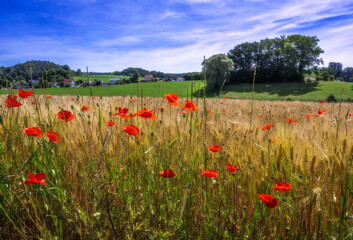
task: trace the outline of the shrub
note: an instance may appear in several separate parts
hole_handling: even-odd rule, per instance
[[[334,95],[332,94],[331,94],[327,97],[326,101],[329,102],[337,102],[337,101]]]

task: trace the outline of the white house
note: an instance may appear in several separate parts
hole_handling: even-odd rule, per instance
[[[110,85],[114,85],[120,83],[124,82],[123,81],[123,79],[121,78],[110,78]]]

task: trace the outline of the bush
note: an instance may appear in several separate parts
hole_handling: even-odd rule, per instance
[[[327,97],[326,101],[329,102],[337,102],[337,101],[334,95],[331,94]]]
[[[123,83],[130,84],[131,83],[131,79],[123,79]]]

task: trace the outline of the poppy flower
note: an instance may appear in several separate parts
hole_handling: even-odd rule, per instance
[[[120,116],[125,119],[131,118],[130,117],[130,115],[126,114],[128,111],[128,109],[127,108],[123,108],[123,109],[119,107],[118,109],[118,113],[114,113],[113,116]]]
[[[169,105],[174,106],[179,106],[181,105],[177,102],[178,98],[179,98],[177,94],[171,93],[170,94],[166,94],[164,95],[166,100],[167,100]]]
[[[109,122],[106,122],[106,125],[110,127],[115,125],[115,122],[111,121],[107,121]]]
[[[272,126],[273,128],[273,125],[271,124],[267,124],[264,126],[262,126],[262,130],[270,130]]]
[[[158,174],[160,175],[160,176],[164,178],[170,178],[178,176],[173,172],[173,171],[172,169],[168,169],[167,171],[166,169]]]
[[[88,107],[84,105],[83,104],[81,111],[84,112],[88,111],[89,109],[89,107]]]
[[[262,202],[266,203],[267,207],[271,209],[272,208],[276,207],[278,203],[277,200],[270,195],[265,193],[263,193],[258,195]]]
[[[131,99],[132,102],[136,102],[136,100],[132,98]]]
[[[187,112],[186,111],[182,111],[178,114],[186,115]]]
[[[224,99],[227,99],[227,96],[224,96]]]
[[[230,165],[224,166],[230,171],[228,172],[232,172],[237,171],[237,166],[235,165],[233,166],[229,164]]]
[[[43,137],[42,133],[41,135],[41,130],[37,127],[33,127],[35,128],[24,128],[24,133],[29,136],[32,136]]]
[[[290,119],[286,119],[285,121],[289,123],[292,123],[293,125],[297,125],[297,124],[294,120]]]
[[[189,100],[188,100],[182,105],[183,109],[183,110],[196,111],[197,111],[198,106],[193,102],[192,102]]]
[[[59,142],[58,140],[59,136],[56,132],[49,132],[45,133],[47,137],[48,137],[50,141],[52,141],[56,143],[60,143]]]
[[[211,113],[211,110],[209,109],[207,109],[207,113]]]
[[[204,170],[201,174],[202,176],[209,177],[213,177],[218,178],[218,173],[216,171],[212,170]]]
[[[96,97],[92,98],[95,100],[96,100]]]
[[[47,96],[48,100],[49,99],[53,98],[51,96]]]
[[[351,117],[351,115],[353,114],[349,113],[348,112],[347,117]]]
[[[16,100],[12,99],[10,100],[5,100],[6,104],[6,107],[9,108],[18,107],[22,106],[22,104]]]
[[[322,109],[324,110],[318,110],[318,114],[321,115],[325,113],[326,111],[326,109]]]
[[[261,115],[256,116],[259,118],[260,118],[264,117]]]
[[[276,139],[272,139],[270,140],[274,143],[276,143],[277,140]]]
[[[224,104],[223,100],[222,102],[221,100],[220,104]]]
[[[317,114],[315,114],[314,117],[319,117],[319,115]]]
[[[27,92],[23,90],[19,90],[19,92],[17,93],[20,97],[24,99],[28,97],[33,96],[33,92],[29,91],[27,91]]]
[[[141,138],[140,137],[136,135],[139,133],[139,129],[136,126],[132,125],[126,125],[125,128],[121,127],[121,129],[128,133],[129,135],[136,136],[137,138]]]
[[[73,101],[74,101],[74,98],[70,99]]]
[[[285,183],[277,182],[275,186],[273,186],[274,189],[280,191],[285,191],[292,190],[292,188],[291,184],[287,183]]]
[[[30,172],[29,175],[30,173],[30,178],[27,180],[25,180],[24,184],[38,184],[47,185],[47,184],[43,178],[45,177],[45,173],[38,173],[34,175]]]
[[[306,113],[306,119],[310,119],[312,115],[313,114],[308,113],[307,115]]]
[[[144,109],[143,109],[139,111],[135,114],[132,116],[136,116],[135,115],[140,117],[144,119],[150,119],[154,120],[156,117],[154,113],[153,114],[153,110],[148,111],[145,107]]]
[[[69,111],[63,110],[65,111],[61,111],[57,113],[57,114],[59,118],[60,119],[65,121],[68,122],[74,119],[74,115]]]
[[[210,151],[215,152],[216,152],[220,151],[222,147],[221,147],[217,145],[213,145],[213,146],[208,147]]]
[[[32,105],[35,105],[35,102],[31,102]]]
[[[7,99],[10,100],[16,100],[14,99],[18,97],[12,94],[9,94]]]
[[[321,101],[320,99],[320,104],[322,104],[326,102],[322,100]]]

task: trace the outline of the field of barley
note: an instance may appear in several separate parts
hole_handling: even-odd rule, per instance
[[[44,96],[20,92],[13,95],[1,95],[0,123],[0,239],[349,239],[353,239],[353,137],[351,117],[353,103],[256,101],[227,99],[178,98],[172,94],[162,98],[142,97]]]

